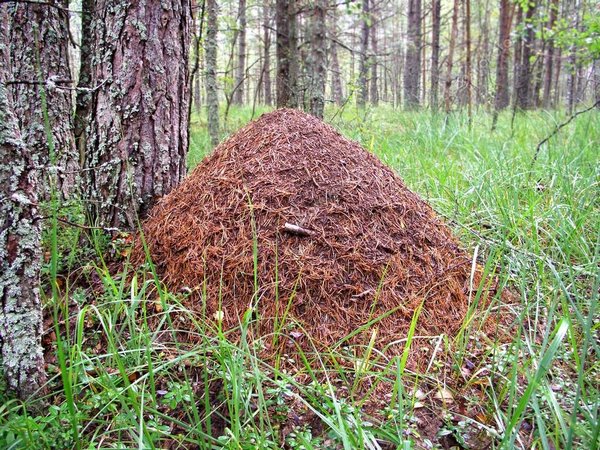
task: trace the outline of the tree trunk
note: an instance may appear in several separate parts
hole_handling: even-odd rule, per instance
[[[364,108],[366,104],[368,92],[367,87],[368,57],[368,49],[370,26],[369,24],[370,20],[370,9],[369,0],[362,0],[362,11],[361,24],[360,45],[359,64],[358,85],[357,106],[360,108]]]
[[[421,0],[408,0],[408,18],[407,41],[404,83],[404,104],[406,109],[413,109],[418,107],[420,103],[420,80],[421,58]]]
[[[246,53],[246,0],[239,0],[239,8],[238,12],[239,22],[238,39],[239,37],[238,48],[238,62],[236,70],[236,77],[234,99],[234,104],[242,105],[244,101],[244,85],[246,74],[245,76]]]
[[[7,5],[0,5],[0,112],[0,207],[0,346],[4,374],[9,389],[25,400],[38,392],[45,382],[43,354],[41,345],[42,327],[42,310],[39,294],[39,275],[41,263],[41,221],[38,216],[38,170],[31,169],[38,164],[38,156],[34,152],[41,148],[26,145],[22,138],[5,83],[13,76],[7,72],[10,65],[8,18]]]
[[[313,115],[322,119],[324,114],[325,92],[326,70],[326,27],[325,23],[326,9],[326,0],[315,0],[312,12],[312,32],[311,41],[312,53],[310,57],[311,75],[312,79],[310,93],[310,111]]]
[[[596,59],[593,64],[594,86],[594,101],[597,105],[597,109],[600,109],[600,60]]]
[[[331,48],[331,87],[333,99],[337,106],[341,106],[343,101],[343,96],[341,78],[341,73],[337,51],[337,43],[332,41]]]
[[[510,37],[512,22],[513,8],[511,0],[500,0],[500,21],[499,28],[498,51],[496,75],[496,88],[494,105],[496,113],[501,110],[505,109],[509,105],[510,99],[508,87],[509,53],[510,55]]]
[[[208,131],[210,136],[211,144],[215,146],[220,142],[219,112],[217,76],[217,54],[218,8],[216,0],[206,0],[207,16],[207,29],[205,47],[206,75],[205,74],[206,92],[207,118]]]
[[[470,0],[465,0],[465,31],[466,53],[465,79],[467,98],[468,119],[470,124],[472,120],[472,73],[471,50],[471,5]]]
[[[16,81],[11,90],[15,111],[22,137],[31,154],[36,156],[36,166],[49,167],[48,172],[53,179],[43,182],[42,197],[49,198],[51,188],[55,187],[62,198],[69,198],[76,188],[78,171],[80,166],[73,135],[72,104],[71,90],[73,86],[69,67],[68,46],[68,16],[64,11],[44,4],[26,3],[18,3],[10,10],[9,27],[12,63],[12,79]],[[45,131],[42,103],[42,89],[46,99],[47,112],[54,150],[50,144]],[[62,7],[67,7],[67,2],[63,0],[56,3]],[[18,83],[26,80],[30,83]]]
[[[92,79],[94,85],[101,86],[95,93],[91,114],[90,133],[87,146],[86,183],[90,220],[103,226],[136,228],[138,216],[143,217],[156,200],[178,185],[185,174],[188,142],[190,87],[189,52],[191,17],[191,6],[189,0],[144,3],[139,1],[115,1],[99,0],[96,4],[95,27],[95,55],[98,62],[94,67]]]
[[[553,106],[552,101],[551,92],[553,76],[553,69],[555,53],[554,41],[552,37],[546,42],[546,51],[544,57],[545,64],[543,86],[543,95],[542,104],[544,108],[549,108]],[[549,6],[550,10],[549,12],[548,29],[552,33],[557,18],[558,6],[558,0],[551,0]]]
[[[271,45],[270,24],[270,20],[269,19],[270,15],[269,0],[264,0],[263,5],[263,39],[264,45],[263,68],[264,101],[266,105],[272,105],[273,101],[272,98],[271,75],[270,50]]]
[[[277,67],[277,76],[276,80],[277,88],[277,107],[295,107],[298,105],[297,98],[297,81],[298,73],[296,25],[296,8],[295,1],[276,0],[276,26],[277,30],[276,43]]]
[[[523,23],[525,30],[521,40],[520,50],[520,54],[516,52],[516,58],[517,66],[515,72],[516,76],[515,81],[515,94],[516,107],[523,110],[530,109],[531,105],[530,101],[531,97],[532,73],[531,64],[531,60],[534,41],[534,27],[532,21],[536,6],[535,2],[528,6]],[[522,10],[519,5],[519,10],[518,19],[522,18]]]
[[[82,0],[80,66],[79,73],[78,90],[76,96],[76,103],[74,119],[74,136],[80,162],[84,161],[85,157],[87,136],[86,132],[89,121],[89,116],[92,98],[92,83],[91,76],[93,55],[92,52],[92,19],[94,11],[94,0]]]
[[[439,65],[440,43],[440,32],[441,10],[441,0],[432,0],[432,42],[431,65],[431,78],[430,101],[430,105],[433,110],[437,110],[438,106],[438,98],[440,74]]]
[[[458,0],[454,0],[453,7],[451,33],[448,53],[447,62],[447,66],[445,84],[445,91],[444,95],[445,99],[445,106],[446,114],[450,112],[452,104],[452,98],[451,93],[454,52],[458,30],[458,17],[459,7]]]
[[[370,33],[371,45],[371,53],[370,64],[369,64],[371,72],[370,83],[370,98],[371,102],[374,106],[378,106],[379,102],[379,96],[378,85],[379,81],[378,76],[378,40],[376,22],[376,17],[373,11],[371,11],[371,21],[372,21]]]

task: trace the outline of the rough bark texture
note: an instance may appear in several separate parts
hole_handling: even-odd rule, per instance
[[[68,15],[59,9],[40,4],[24,3],[7,6],[7,17],[11,56],[11,79],[18,82],[11,85],[11,93],[22,138],[34,159],[34,165],[39,168],[48,167],[48,174],[58,173],[56,177],[52,176],[43,182],[43,196],[49,198],[52,184],[56,184],[56,188],[63,198],[68,198],[75,191],[80,159],[75,148],[73,133],[71,89],[72,85],[68,52]],[[56,154],[50,154],[50,148],[44,126],[42,102],[42,88],[46,95],[48,117]],[[61,0],[59,6],[66,7],[68,2]],[[28,81],[31,83],[17,83],[20,81]]]
[[[92,95],[91,88],[92,90],[92,60],[93,56],[92,41],[92,19],[94,11],[94,0],[82,0],[80,64],[79,73],[78,90],[76,96],[76,103],[74,119],[74,136],[79,157],[79,161],[84,161],[84,156],[86,151],[87,131]]]
[[[179,184],[186,172],[186,157],[188,145],[189,108],[190,94],[189,47],[191,19],[191,8],[189,0],[165,0],[160,2],[100,0],[96,2],[96,13],[94,17],[94,39],[95,57],[92,80],[95,86],[102,86],[95,92],[92,104],[86,163],[86,185],[90,219],[104,226],[135,228],[138,216],[143,217],[156,200]]]
[[[310,86],[310,112],[315,116],[322,119],[324,114],[325,94],[326,66],[326,28],[325,26],[326,0],[315,0],[312,12],[311,54],[309,60],[311,81]]]
[[[364,107],[367,99],[367,83],[368,61],[368,49],[370,26],[369,24],[370,20],[370,9],[369,0],[362,0],[362,14],[361,27],[360,44],[359,65],[358,84],[357,107]]]
[[[430,104],[432,109],[437,109],[438,105],[439,79],[440,79],[439,63],[440,47],[440,32],[441,10],[441,0],[432,0],[432,41],[431,64],[431,77]]]
[[[421,56],[421,0],[408,0],[408,20],[406,57],[404,83],[404,104],[406,109],[413,109],[419,106]]]
[[[238,61],[236,69],[235,93],[234,94],[233,103],[240,105],[244,103],[244,85],[246,74],[245,75],[246,55],[246,0],[239,0],[238,13],[239,22],[238,49]]]
[[[294,107],[298,106],[297,85],[298,71],[297,50],[296,21],[296,8],[295,1],[276,0],[276,27],[277,31],[276,40],[277,72],[276,84],[277,92],[277,98],[276,103],[278,108],[285,107]]]
[[[466,56],[465,67],[465,83],[469,123],[471,123],[472,117],[472,68],[471,45],[471,4],[470,0],[465,0],[465,21],[464,25],[465,29]]]
[[[218,7],[215,0],[207,0],[206,4],[207,12],[207,28],[205,44],[206,78],[206,93],[207,113],[208,129],[212,145],[215,146],[219,143],[220,138],[218,100],[217,71],[217,42],[218,20],[217,15],[218,11]]]
[[[506,108],[509,104],[508,76],[509,64],[510,42],[510,35],[512,20],[512,14],[513,8],[510,0],[500,0],[500,19],[498,45],[498,53],[496,79],[495,106],[495,110],[499,111]]]
[[[7,29],[7,5],[0,5],[0,59],[3,63],[0,67],[0,308],[0,345],[3,370],[9,388],[21,398],[26,399],[38,392],[45,380],[41,342],[42,328],[42,310],[39,295],[39,274],[41,262],[41,222],[38,218],[37,206],[38,170],[31,170],[38,163],[33,153],[37,148],[24,145],[5,83],[9,77],[8,70],[10,58],[8,49],[9,43]]]

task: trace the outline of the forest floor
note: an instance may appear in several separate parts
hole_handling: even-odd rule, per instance
[[[365,350],[353,370],[343,366],[317,377],[308,364],[301,378],[263,363],[247,339],[233,345],[224,332],[215,332],[183,307],[183,293],[168,292],[153,273],[152,263],[136,274],[126,262],[132,237],[124,234],[110,240],[95,232],[88,247],[80,245],[80,229],[58,225],[58,245],[53,246],[52,233],[47,231],[45,281],[53,278],[52,260],[58,263],[55,294],[45,287],[48,390],[44,415],[25,412],[40,405],[25,405],[0,393],[0,448],[228,448],[232,449],[389,448],[598,448],[600,386],[598,301],[600,282],[600,115],[596,110],[581,116],[565,127],[535,154],[537,145],[567,117],[563,112],[538,112],[500,115],[496,131],[491,131],[492,116],[478,110],[470,127],[465,115],[398,112],[383,106],[359,112],[353,108],[326,110],[326,119],[348,138],[356,140],[399,174],[411,190],[420,194],[443,218],[484,267],[493,268],[517,296],[512,341],[498,340],[472,329],[454,342],[442,335],[436,341],[441,350],[453,349],[450,358],[433,362],[422,371],[407,370],[400,356],[383,366]],[[205,116],[193,116],[189,166],[195,167],[209,151]],[[231,109],[225,132],[231,134],[251,119],[251,109]],[[385,407],[374,416],[364,395],[365,385],[371,393],[386,385]],[[194,345],[179,341],[174,329],[191,329],[187,321],[194,322]],[[81,220],[80,206],[63,206],[58,214],[72,221]],[[125,262],[120,273],[110,273],[110,261]],[[406,348],[419,343],[407,338]],[[241,323],[239,332],[244,335],[246,323]]]

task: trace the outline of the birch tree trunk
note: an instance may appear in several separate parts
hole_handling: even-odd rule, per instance
[[[79,158],[74,145],[71,92],[72,84],[69,66],[68,45],[68,16],[65,12],[45,4],[27,3],[17,3],[9,7],[7,19],[10,43],[12,78],[16,83],[11,85],[11,93],[14,104],[14,110],[23,141],[28,148],[38,168],[47,167],[50,178],[43,181],[42,197],[49,198],[51,189],[55,188],[62,198],[68,198],[75,192],[79,167]],[[42,103],[42,88],[46,96],[48,118],[56,153],[51,155],[44,127],[44,121]],[[66,8],[68,3],[64,0],[57,2],[59,6]]]
[[[39,275],[41,263],[41,225],[37,209],[38,197],[39,171],[32,168],[38,164],[34,154],[40,148],[27,146],[22,139],[5,82],[11,77],[8,71],[10,64],[7,5],[0,5],[0,60],[4,62],[0,66],[0,345],[4,373],[8,387],[22,399],[27,399],[39,391],[45,381],[43,354],[41,345],[42,327],[42,310],[39,294]]]
[[[178,185],[185,174],[188,142],[190,88],[189,54],[191,18],[190,0],[166,0],[159,2],[97,0],[95,4],[94,29],[94,52],[97,63],[93,68],[92,79],[94,86],[101,86],[95,91],[91,112],[85,173],[89,215],[92,223],[104,226],[136,228],[138,216],[144,217],[154,202]]]

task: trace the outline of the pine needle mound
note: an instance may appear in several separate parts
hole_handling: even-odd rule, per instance
[[[264,336],[267,354],[299,346],[306,351],[328,348],[356,331],[345,343],[367,345],[377,328],[375,348],[396,354],[401,353],[414,311],[423,302],[415,336],[454,335],[462,325],[468,308],[471,288],[473,299],[480,281],[479,269],[472,278],[472,257],[461,248],[451,232],[426,202],[408,189],[400,178],[373,155],[318,119],[297,110],[282,109],[264,115],[221,144],[178,187],[155,206],[142,228],[159,275],[171,290],[190,292],[186,304],[208,321],[221,320],[225,330],[239,326],[249,308],[254,308],[254,335]],[[134,259],[144,260],[139,245],[134,250]],[[286,229],[286,224],[297,226],[300,230]]]

